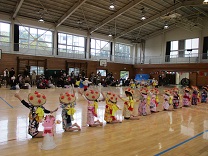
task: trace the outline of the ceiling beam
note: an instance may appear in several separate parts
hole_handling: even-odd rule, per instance
[[[176,25],[171,25],[171,27],[170,25],[168,29],[163,29],[159,30],[147,35],[143,36],[142,39],[146,40],[159,35],[172,30],[178,27],[174,26]]]
[[[140,28],[143,26],[144,26],[149,23],[166,14],[169,12],[173,11],[177,8],[181,7],[182,5],[183,4],[179,3],[175,5],[168,8],[169,9],[164,10],[161,12],[149,18],[144,21],[140,22],[141,23],[136,24],[128,29],[127,29],[119,34],[119,35],[114,38],[117,38],[122,37],[124,35],[130,32]]]
[[[207,13],[201,9],[196,7],[193,7],[193,8],[207,17],[208,17],[208,13]]]
[[[178,3],[155,15],[149,18],[144,21],[137,24],[136,24],[128,29],[127,29],[116,36],[115,39],[121,37],[126,34],[131,32],[132,31],[133,31],[142,27],[151,22],[164,15],[168,13],[181,8],[182,7],[190,6],[201,5],[203,0],[196,0],[194,1],[185,1],[182,3]]]
[[[110,16],[97,25],[96,26],[95,28],[90,31],[90,33],[92,33],[97,30],[101,27],[113,20],[124,13],[130,9],[134,7],[143,1],[145,0],[134,0],[132,1],[128,4],[115,13]]]
[[[15,19],[17,15],[17,14],[19,11],[19,10],[21,7],[24,1],[25,0],[19,0],[16,5],[14,9],[14,12],[12,16],[12,19]]]
[[[88,0],[80,0],[72,6],[61,18],[57,21],[56,27],[60,26],[63,22],[73,14],[79,7],[87,1]]]
[[[193,0],[191,1],[184,1],[183,4],[185,6],[194,6],[203,5],[203,0]]]

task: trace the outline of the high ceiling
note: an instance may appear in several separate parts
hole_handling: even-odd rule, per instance
[[[190,30],[197,29],[203,29],[203,21],[208,19],[208,5],[203,4],[203,0],[0,0],[0,13],[6,14],[10,15],[13,19],[18,19],[18,17],[24,17],[38,20],[42,17],[46,23],[53,23],[57,27],[62,25],[83,30],[93,34],[94,32],[107,35],[110,33],[113,35],[113,38],[121,38],[133,41],[138,41],[142,39],[146,39],[150,37],[175,28],[180,27]],[[115,7],[114,11],[109,9],[110,3],[114,1]],[[164,26],[165,22],[169,25],[169,29],[164,30]],[[147,18],[144,20],[140,20],[143,15]]]

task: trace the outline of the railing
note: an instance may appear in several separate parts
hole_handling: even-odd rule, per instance
[[[135,58],[131,57],[119,56],[96,53],[96,54],[89,56],[89,60],[95,61],[99,61],[101,59],[107,59],[108,62],[112,62],[128,64],[166,64],[187,63],[208,63],[208,54],[201,54],[203,53],[195,54],[187,54],[183,57],[178,57],[178,55],[164,56],[145,56],[145,58],[141,58],[139,57]],[[16,46],[19,48],[15,49],[18,51],[13,51],[13,47],[10,42],[0,42],[0,50],[1,48],[3,53],[21,54],[25,55],[42,56],[53,57],[64,58],[75,59],[86,60],[86,56],[85,52],[76,51],[64,52],[58,52],[58,56],[56,53],[54,49],[53,48],[45,47],[35,47],[37,48],[22,47]]]
[[[198,54],[187,54],[183,57],[178,57],[178,55],[173,55],[169,56],[171,55],[161,56],[147,56],[143,59],[145,60],[138,58],[136,58],[136,60],[135,64],[168,64],[185,63],[208,63],[208,54],[200,53]]]

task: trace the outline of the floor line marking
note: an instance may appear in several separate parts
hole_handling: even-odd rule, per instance
[[[1,98],[3,102],[4,101],[9,107],[13,108],[13,106],[11,105],[5,100],[1,97],[0,96],[0,100]]]
[[[208,132],[208,130],[206,130],[202,132],[186,140],[171,147],[159,153],[154,155],[155,156],[159,156],[175,148],[177,148],[177,147],[182,145],[198,137],[207,132]]]

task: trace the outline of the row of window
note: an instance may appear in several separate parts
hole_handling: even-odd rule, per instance
[[[48,51],[52,51],[53,45],[53,32],[49,30],[45,30],[37,28],[23,26],[19,26],[19,48],[35,49]],[[58,33],[58,52],[67,53],[77,54],[81,54],[84,55],[86,50],[86,38],[81,36],[72,35],[63,33]],[[104,56],[109,57],[111,53],[111,42],[97,39],[91,39],[90,44],[90,54],[93,56]],[[10,42],[10,24],[6,23],[1,23],[0,21],[0,40],[1,44]],[[123,44],[117,43],[115,45],[115,56],[128,57],[130,57],[130,47],[131,46]]]

